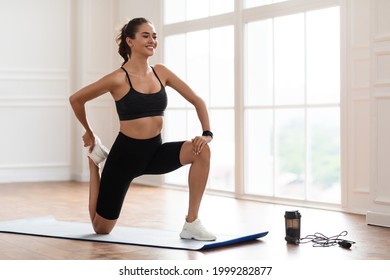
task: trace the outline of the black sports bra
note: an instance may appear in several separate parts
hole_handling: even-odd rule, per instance
[[[149,94],[141,93],[135,90],[132,85],[130,78],[126,70],[122,67],[120,68],[125,71],[128,81],[130,85],[130,89],[128,93],[119,100],[115,101],[118,115],[120,120],[131,120],[145,117],[158,116],[163,116],[165,110],[167,106],[167,95],[164,87],[152,66],[153,72],[159,81],[161,86],[160,90],[158,92]]]

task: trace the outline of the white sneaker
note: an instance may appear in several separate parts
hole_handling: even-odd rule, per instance
[[[100,137],[95,136],[95,145],[93,150],[91,151],[93,152],[89,152],[89,146],[85,148],[87,153],[87,156],[92,159],[96,166],[100,166],[98,165],[103,162],[107,157],[109,152],[108,148],[107,148],[102,144],[100,139],[98,138]]]
[[[180,234],[181,239],[193,239],[203,241],[213,241],[217,239],[217,237],[206,229],[201,223],[200,219],[196,219],[196,220],[191,223],[190,223],[186,221]]]

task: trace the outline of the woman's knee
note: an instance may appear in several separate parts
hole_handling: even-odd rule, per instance
[[[92,223],[95,233],[100,234],[108,234],[111,232],[115,225],[117,220],[109,220],[104,218],[97,214],[96,215]]]
[[[209,145],[207,143],[203,148],[200,154],[198,155],[201,156],[204,160],[208,160],[209,161],[211,157],[211,150]]]
[[[208,144],[206,144],[203,148],[201,152],[199,154],[195,155],[194,154],[194,158],[193,163],[199,162],[204,168],[208,168],[210,166],[211,152],[210,148]]]
[[[204,145],[204,146],[200,154],[196,155],[197,154],[194,154],[192,143],[190,141],[186,141],[188,142],[185,142],[180,153],[180,163],[184,165],[193,163],[197,161],[202,161],[205,163],[210,162],[211,152],[210,148],[208,144]]]

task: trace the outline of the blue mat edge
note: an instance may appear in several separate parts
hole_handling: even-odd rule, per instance
[[[204,245],[200,250],[204,250],[217,248],[231,245],[238,244],[246,242],[255,240],[259,238],[261,238],[267,235],[268,233],[268,231],[264,232],[262,232],[244,236],[238,238],[232,239],[226,241],[220,242],[216,242]]]

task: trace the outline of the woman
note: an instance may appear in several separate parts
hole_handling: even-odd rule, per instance
[[[213,138],[211,131],[207,109],[203,100],[184,82],[162,64],[158,64],[153,67],[149,65],[149,59],[155,52],[157,45],[157,37],[153,24],[145,18],[136,18],[126,23],[117,39],[120,54],[124,60],[122,67],[105,76],[99,80],[79,90],[70,97],[70,102],[77,118],[86,131],[83,137],[84,146],[88,150],[90,174],[90,186],[89,209],[91,219],[95,232],[101,234],[107,234],[111,232],[119,216],[126,193],[130,184],[134,178],[144,174],[163,174],[174,170],[186,164],[191,164],[189,175],[189,208],[180,237],[185,239],[208,240],[215,240],[216,236],[205,229],[198,218],[199,209],[208,177],[210,162],[210,150],[208,144]],[[164,86],[169,86],[173,88],[195,107],[203,130],[202,136],[197,136],[190,141],[162,143],[161,132],[163,125],[163,115],[167,105],[167,97]],[[87,120],[85,107],[85,103],[109,92],[115,101],[120,123],[120,131],[109,153],[94,133]],[[106,159],[100,179],[99,164]]]

